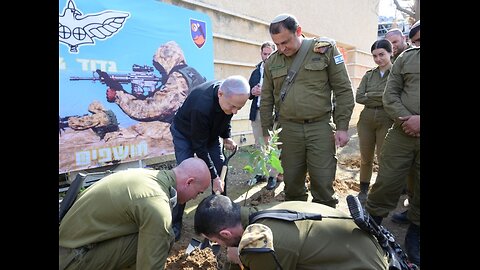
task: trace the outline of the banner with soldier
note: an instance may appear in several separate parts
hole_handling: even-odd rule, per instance
[[[59,174],[105,166],[113,164],[149,159],[168,154],[173,154],[173,145],[169,128],[172,118],[185,99],[192,87],[205,81],[214,79],[213,56],[213,42],[210,18],[206,14],[155,1],[101,0],[59,0]]]

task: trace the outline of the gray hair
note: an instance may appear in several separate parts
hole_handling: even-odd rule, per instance
[[[220,88],[222,90],[226,97],[228,97],[234,95],[250,95],[250,87],[248,81],[242,76],[238,75],[234,75],[228,77],[221,83]]]

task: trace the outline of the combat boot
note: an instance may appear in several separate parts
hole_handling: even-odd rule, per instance
[[[393,222],[399,224],[406,224],[410,223],[410,221],[407,216],[408,210],[406,210],[400,213],[397,213],[393,214],[391,219],[392,221]]]
[[[262,175],[258,175],[258,173],[255,177],[257,183],[266,182],[266,176]]]
[[[275,188],[277,183],[276,177],[270,176],[268,179],[268,181],[266,187],[267,190],[271,190]]]
[[[420,226],[410,223],[409,227],[405,236],[405,249],[408,257],[410,261],[419,267],[420,267]]]

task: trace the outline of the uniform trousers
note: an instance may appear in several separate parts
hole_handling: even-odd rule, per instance
[[[279,121],[282,127],[282,130],[279,135],[279,139],[282,143],[282,155],[281,163],[284,170],[285,200],[289,201],[294,200],[307,201],[308,195],[306,192],[305,179],[307,170],[310,178],[310,187],[313,202],[321,203],[333,207],[338,203],[333,187],[333,182],[335,177],[337,162],[334,135],[334,127],[328,114],[324,117],[312,122],[307,122],[301,123],[297,121],[286,120],[281,117]]]
[[[361,158],[360,173],[360,182],[365,183],[370,183],[373,168],[374,154],[376,153],[378,157],[388,130],[392,125],[393,121],[388,114],[384,111],[383,107],[379,107],[371,108],[365,107],[360,114],[359,119],[357,124],[357,128]]]
[[[381,151],[378,175],[368,195],[366,206],[367,211],[374,216],[386,217],[390,211],[394,210],[400,197],[411,169],[414,170],[413,175],[413,197],[409,204],[409,210],[407,216],[410,221],[416,225],[420,226],[420,138],[410,136],[405,133],[400,125],[395,124],[389,130],[387,134]]]
[[[255,141],[256,148],[263,144],[263,139],[264,141],[260,117],[260,110],[257,110],[256,117],[254,121],[251,121],[252,130]]]
[[[70,270],[98,269],[104,270],[127,269],[135,269],[137,250],[138,234],[134,233],[126,236],[115,238],[79,248],[67,248],[59,246],[59,270],[67,269]]]

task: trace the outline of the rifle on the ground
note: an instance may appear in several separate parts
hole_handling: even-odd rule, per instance
[[[98,69],[94,72],[92,72],[92,77],[78,77],[74,76],[70,77],[71,82],[72,81],[89,80],[94,82],[99,81],[103,84],[105,84],[115,90],[123,90],[122,84],[131,84],[132,94],[137,97],[145,97],[153,94],[153,92],[157,89],[158,83],[162,81],[162,79],[153,74],[154,68],[151,66],[146,65],[142,66],[135,64],[132,67],[133,72],[126,74],[108,74]]]
[[[402,249],[399,244],[395,242],[393,235],[385,227],[376,224],[372,217],[365,210],[356,196],[348,195],[346,199],[350,213],[356,225],[361,229],[375,236],[382,248],[387,254],[389,262],[389,270],[418,270],[417,266],[409,261],[406,253]]]

